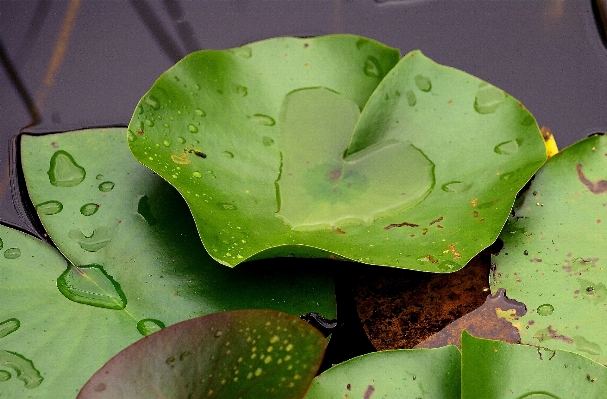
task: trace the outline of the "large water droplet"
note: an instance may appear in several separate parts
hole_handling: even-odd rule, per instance
[[[163,146],[168,147],[170,147],[171,143],[170,141],[166,140],[163,141]]]
[[[49,179],[51,184],[58,187],[72,187],[78,185],[84,180],[86,173],[85,169],[78,165],[70,154],[63,150],[59,150],[52,155],[50,162],[50,167],[48,172]]]
[[[494,147],[494,152],[498,154],[509,155],[517,153],[522,140],[518,139],[516,140],[512,140],[500,143]]]
[[[441,188],[443,191],[450,192],[456,192],[454,193],[467,191],[473,185],[459,181],[452,181],[442,185]]]
[[[10,318],[0,323],[0,338],[2,338],[12,333],[17,330],[20,326],[20,322],[18,319],[14,318]]]
[[[274,144],[274,140],[271,138],[267,136],[263,136],[262,141],[264,146],[270,146]]]
[[[68,233],[68,237],[72,239],[77,242],[82,249],[88,252],[95,252],[109,244],[112,238],[111,231],[110,227],[100,227],[95,229],[91,235],[92,236],[87,236],[78,230],[72,230]]]
[[[156,319],[141,319],[137,324],[137,329],[144,337],[151,334],[166,327],[162,322]]]
[[[144,102],[155,110],[158,110],[160,107],[160,102],[152,95],[147,95],[149,96],[145,97]]]
[[[427,92],[431,90],[432,89],[432,85],[431,80],[427,77],[420,74],[419,74],[414,77],[414,81],[417,88],[422,91]]]
[[[543,316],[548,316],[552,314],[554,310],[554,307],[550,304],[541,304],[537,309],[537,311],[538,315]]]
[[[38,387],[44,379],[39,372],[34,366],[32,361],[17,353],[1,350],[0,351],[0,364],[14,371],[18,379],[24,382],[24,388],[31,389]],[[7,378],[6,373],[2,378],[6,380],[10,379],[10,372]]]
[[[252,51],[250,47],[242,46],[244,47],[238,47],[230,50],[231,53],[246,59],[250,58],[252,55]]]
[[[202,117],[206,116],[206,112],[203,110],[199,108],[195,109],[195,114]]]
[[[273,126],[275,125],[275,121],[272,117],[262,114],[253,114],[255,115],[249,117],[252,121],[258,124],[268,126]]]
[[[149,203],[149,199],[147,195],[143,195],[138,198],[137,213],[141,215],[147,223],[151,226],[155,225],[158,221],[152,213],[151,207]]]
[[[87,203],[80,208],[80,213],[85,216],[91,216],[97,212],[99,208],[99,205],[94,203]]]
[[[119,310],[124,309],[127,303],[126,298],[118,283],[104,270],[102,266],[95,264],[77,267],[70,265],[61,275],[57,280],[57,286],[62,294],[72,301],[93,306]]]
[[[382,73],[380,65],[378,61],[375,57],[369,55],[365,61],[365,63],[363,71],[366,76],[374,77],[378,77],[383,74]]]
[[[115,185],[116,184],[110,181],[106,181],[99,184],[98,188],[100,192],[107,192],[112,191]]]
[[[217,205],[220,210],[237,210],[237,206],[231,203],[218,203]]]
[[[21,250],[18,248],[9,248],[4,251],[4,257],[7,259],[15,259],[20,257],[21,255]]]
[[[487,114],[495,112],[497,108],[501,105],[505,98],[505,93],[501,90],[485,82],[480,84],[478,91],[476,95],[474,104],[474,108],[478,113],[483,114]]]
[[[405,94],[407,101],[407,102],[409,106],[413,106],[416,105],[417,100],[415,94],[412,90],[408,90]]]
[[[195,171],[192,173],[193,177],[197,178],[201,178],[202,176],[202,175],[199,171]]]
[[[37,205],[36,206],[35,208],[38,213],[42,215],[53,215],[59,213],[63,208],[63,206],[61,202],[53,200],[50,200]]]
[[[189,124],[188,127],[188,131],[192,133],[197,133],[199,131],[197,127],[195,125],[191,124]]]

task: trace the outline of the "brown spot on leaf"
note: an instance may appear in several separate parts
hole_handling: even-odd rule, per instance
[[[533,258],[529,260],[530,262],[535,263],[539,263],[543,261],[542,259],[538,258]]]
[[[429,225],[432,225],[437,223],[443,220],[445,218],[442,216],[440,217],[437,219],[436,219],[429,223]]]
[[[607,180],[599,180],[595,182],[590,181],[584,174],[582,170],[583,166],[578,163],[576,168],[579,180],[594,194],[601,194],[607,192]]]
[[[419,225],[417,224],[407,222],[404,222],[400,223],[394,223],[384,227],[383,229],[385,230],[389,230],[393,228],[397,228],[405,226],[412,227],[419,227]]]
[[[338,233],[339,234],[347,234],[345,233],[347,232],[342,229],[336,226],[332,226],[332,230]]]
[[[140,128],[138,130],[137,128],[137,133],[139,136],[143,136],[144,135],[144,131]]]
[[[458,259],[461,258],[461,254],[455,250],[455,244],[449,244],[448,246],[449,250],[454,257],[454,259]]]
[[[96,385],[94,389],[95,392],[102,392],[106,390],[107,386],[105,383],[100,383]]]

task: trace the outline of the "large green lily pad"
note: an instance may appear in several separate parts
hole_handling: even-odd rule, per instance
[[[520,103],[501,90],[463,72],[435,63],[414,50],[397,63],[398,51],[365,38],[347,35],[333,35],[308,39],[278,38],[224,51],[206,50],[191,54],[162,75],[140,101],[129,126],[128,144],[137,159],[174,185],[188,202],[204,245],[218,262],[231,266],[248,259],[290,254],[305,256],[337,256],[367,263],[438,272],[455,271],[496,239],[518,191],[546,159],[546,151],[536,121]],[[242,232],[249,235],[245,246],[237,238]]]
[[[605,260],[607,240],[607,137],[593,136],[568,147],[553,157],[540,169],[531,185],[518,202],[501,235],[505,246],[494,259],[496,268],[491,277],[492,290],[505,287],[509,297],[527,304],[527,314],[511,322],[520,330],[521,342],[576,352],[607,365],[607,336],[602,322],[607,316],[607,273]]]

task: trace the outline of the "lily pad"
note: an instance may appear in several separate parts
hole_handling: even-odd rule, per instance
[[[214,261],[206,252],[199,239],[188,208],[177,192],[163,180],[134,160],[124,144],[125,128],[99,129],[40,136],[21,136],[22,165],[30,196],[35,205],[56,202],[55,212],[40,212],[40,217],[50,236],[69,261],[47,245],[3,227],[1,235],[4,258],[17,262],[14,268],[2,271],[1,298],[4,320],[20,320],[19,345],[6,347],[13,352],[36,353],[32,360],[43,377],[45,389],[22,392],[12,397],[53,397],[52,392],[59,389],[74,396],[90,375],[119,351],[143,336],[189,318],[231,309],[272,308],[297,315],[317,312],[328,318],[336,317],[332,278],[324,271],[298,267],[293,261],[288,272],[284,271],[284,262],[230,270]],[[50,181],[48,170],[53,167],[50,161],[57,150],[70,154],[73,163],[87,172],[80,184],[70,186],[54,186]],[[24,277],[23,271],[32,269],[32,276]]]
[[[438,272],[452,272],[462,267],[473,256],[494,241],[506,219],[517,192],[546,159],[546,151],[536,121],[520,103],[501,90],[463,72],[434,63],[416,50],[397,62],[398,52],[369,39],[347,35],[333,35],[308,39],[278,38],[224,51],[205,50],[191,54],[163,74],[140,101],[129,126],[129,145],[136,158],[175,186],[188,202],[204,245],[218,262],[233,266],[245,260],[288,254],[303,256],[336,256],[367,263]],[[239,232],[250,234],[246,244],[236,246],[232,237]]]
[[[412,398],[423,397],[447,399],[460,399],[460,391],[461,366],[460,353],[455,346],[447,346],[437,349],[420,349],[398,350],[377,352],[357,357],[335,366],[315,378],[305,399],[360,398],[369,399],[382,397],[395,398],[411,397]]]
[[[462,399],[482,398],[487,399],[558,399],[581,398],[603,398],[607,387],[607,368],[584,357],[570,352],[523,345],[510,344],[503,342],[476,338],[464,332],[461,339],[462,345],[461,359],[462,363]]]
[[[78,395],[78,399],[99,398],[117,399],[156,398],[200,398],[204,397],[227,398],[303,398],[321,362],[326,340],[320,332],[305,322],[293,316],[275,311],[261,310],[241,310],[214,314],[181,322],[144,338],[122,351],[101,368],[87,383]]]
[[[605,261],[605,248],[607,244],[607,227],[605,215],[607,198],[607,137],[593,136],[574,144],[552,157],[537,174],[531,185],[518,202],[501,235],[505,246],[493,260],[496,266],[491,276],[491,289],[506,288],[509,297],[526,304],[527,312],[524,316],[510,321],[518,328],[523,343],[573,351],[607,365],[607,336],[601,322],[607,315],[607,267]]]

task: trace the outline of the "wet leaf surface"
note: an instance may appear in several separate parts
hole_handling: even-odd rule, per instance
[[[74,397],[87,379],[112,356],[141,337],[183,320],[224,310],[250,308],[275,308],[298,316],[314,311],[331,319],[335,317],[335,303],[332,280],[328,273],[297,259],[280,259],[275,262],[255,263],[246,268],[229,269],[212,260],[202,246],[187,207],[176,191],[152,172],[135,161],[124,144],[126,128],[95,130],[22,138],[22,157],[24,173],[33,205],[53,200],[62,204],[61,211],[39,215],[53,241],[73,265],[51,246],[0,225],[0,248],[4,260],[0,266],[0,302],[2,306],[0,325],[0,349],[12,365],[16,353],[24,358],[23,368],[31,363],[32,381],[37,381],[37,372],[43,379],[35,388],[18,380],[19,371],[1,369],[0,380],[0,393],[9,392],[9,397],[53,398],[57,391],[65,392],[65,397]],[[87,173],[82,182],[72,186],[55,186],[50,183],[48,171],[52,156],[59,150],[67,152]],[[114,183],[111,191],[99,190],[100,181]],[[95,212],[82,211],[88,203],[98,206]],[[15,332],[12,320],[19,320],[19,327]]]
[[[250,258],[272,257],[281,254],[342,257],[360,262],[436,272],[453,272],[494,241],[508,214],[517,192],[546,159],[546,151],[536,121],[517,100],[495,87],[458,70],[436,64],[416,50],[397,63],[398,52],[368,39],[343,34],[306,39],[280,38],[254,43],[238,49],[194,52],[162,75],[140,102],[129,125],[129,145],[136,158],[175,186],[189,203],[203,242],[211,255],[221,263],[232,266]],[[243,232],[249,235],[246,245],[235,246],[230,237]]]
[[[320,364],[326,343],[324,336],[305,322],[296,317],[275,311],[261,310],[241,310],[214,314],[181,322],[144,338],[122,351],[101,368],[87,383],[78,395],[79,399],[109,398],[113,399],[160,398],[200,398],[205,397],[228,398],[303,398]]]
[[[494,259],[497,268],[491,274],[491,289],[505,288],[509,297],[526,304],[528,311],[526,315],[512,322],[519,330],[523,343],[570,350],[607,365],[607,338],[601,321],[607,316],[607,297],[605,261],[604,256],[607,233],[605,221],[607,165],[607,139],[603,136],[592,136],[565,149],[550,159],[538,173],[529,188],[520,199],[501,235],[505,247]]]

